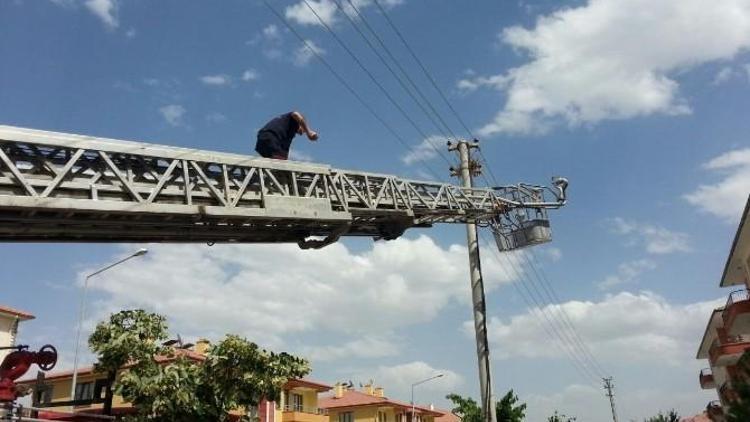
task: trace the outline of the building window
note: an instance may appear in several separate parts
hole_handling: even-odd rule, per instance
[[[89,400],[93,399],[94,395],[94,382],[87,382],[85,383],[78,383],[76,384],[74,400],[78,401],[79,400]]]
[[[338,418],[338,422],[353,422],[353,413],[351,412],[342,412],[344,413],[339,413]]]
[[[301,394],[293,393],[291,395],[291,410],[299,412],[303,411],[303,397]]]
[[[378,411],[378,422],[388,422],[387,419],[387,413],[383,411]]]

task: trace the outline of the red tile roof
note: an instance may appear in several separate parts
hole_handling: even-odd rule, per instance
[[[450,411],[448,410],[436,409],[434,410],[443,414],[439,417],[435,417],[434,422],[460,422],[461,418],[454,414]]]
[[[35,316],[27,312],[19,310],[6,306],[0,305],[0,313],[15,316],[22,320],[30,320],[35,318]]]
[[[403,409],[407,411],[411,411],[412,406],[411,404],[389,399],[386,397],[378,397],[352,390],[345,390],[343,396],[339,398],[332,396],[320,397],[318,407],[325,409],[331,409],[355,407],[366,406],[391,406]],[[416,411],[430,415],[436,416],[442,416],[441,412],[431,410],[427,408],[419,406],[414,406]]]
[[[314,389],[319,392],[323,392],[331,390],[332,386],[309,380],[310,379],[290,379],[284,386],[288,388],[303,387]]]
[[[163,355],[155,357],[155,361],[159,363],[167,363],[176,360],[179,354],[195,361],[201,361],[205,360],[205,356],[191,350],[183,349],[173,349],[176,355],[170,356]],[[72,377],[74,371],[70,370],[63,371],[60,371],[48,374],[45,374],[45,380],[61,379],[62,378]],[[94,369],[93,366],[78,368],[77,372],[79,376],[92,373]],[[33,378],[29,378],[23,379],[17,382],[19,384],[24,384],[37,382],[35,377]],[[124,367],[127,368],[129,364]]]

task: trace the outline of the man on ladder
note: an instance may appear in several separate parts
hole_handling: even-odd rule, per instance
[[[296,111],[292,111],[278,116],[269,121],[265,126],[258,131],[257,137],[257,141],[255,149],[261,157],[276,159],[287,160],[288,158],[290,147],[294,137],[299,134],[305,134],[310,141],[315,141],[319,138],[317,132],[311,130],[302,114]]]

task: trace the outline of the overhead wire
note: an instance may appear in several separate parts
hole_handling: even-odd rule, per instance
[[[557,328],[561,328],[562,334],[560,339],[581,353],[586,367],[591,367],[590,374],[603,376],[605,372],[584,342],[567,314],[560,304],[549,307],[560,311],[561,318],[552,314],[546,320],[557,333]],[[472,138],[477,139],[471,130],[452,104],[422,61],[393,21],[378,0],[373,0],[385,19],[424,74],[458,121]],[[526,260],[550,300],[545,300],[544,296],[530,277],[528,279],[542,303],[552,305],[554,297],[559,304],[559,299],[551,285],[545,277],[541,277],[537,269],[524,253],[520,253]],[[492,170],[484,153],[479,149],[480,156],[495,185],[499,185]],[[392,55],[380,37],[371,28],[362,14],[358,14],[393,60]],[[485,182],[490,185],[487,176],[483,174]],[[427,99],[433,112],[438,113]],[[539,306],[543,313],[545,309],[552,313],[549,309]],[[347,0],[352,7],[356,9],[351,0]],[[558,321],[558,327],[554,325],[552,321]],[[404,69],[399,64],[399,69],[405,73]],[[527,292],[534,298],[530,290]]]
[[[429,137],[414,121],[398,102],[392,96],[365,65],[361,61],[357,56],[343,41],[310,4],[307,0],[302,0],[316,17],[321,24],[326,30],[350,56],[360,68],[380,90],[394,107],[395,107],[418,133],[425,139]],[[427,144],[447,163],[450,165],[451,163],[444,153],[432,144],[428,142]]]
[[[372,0],[377,7],[384,18],[410,54],[432,86],[436,90],[443,101],[450,110],[456,119],[473,140],[477,138],[461,116],[454,107],[427,68],[412,48],[400,30],[392,20],[384,7],[380,4],[379,0]],[[494,180],[495,178],[492,169],[487,165],[488,171]],[[481,149],[479,149],[480,156],[486,163],[487,161]]]
[[[563,318],[558,318],[545,312],[550,310],[542,304],[551,304],[552,300],[546,300],[529,276],[525,276],[527,283],[531,284],[537,294],[533,295],[527,284],[519,283],[526,289],[526,293],[536,305],[534,308],[515,283],[511,283],[529,308],[535,310],[533,314],[548,335],[559,339],[557,345],[565,350],[577,370],[589,378],[595,379],[604,372],[596,359],[585,344],[562,307],[556,307],[562,311]],[[446,131],[434,120],[405,84],[343,8],[338,0],[334,0],[338,9],[345,15],[354,28],[411,98],[420,108],[440,132],[447,137],[446,130],[456,139],[458,138],[436,109],[396,59],[383,40],[369,24],[364,16],[350,0],[346,0],[366,27],[413,88],[436,116]],[[413,149],[333,68],[267,1],[263,0],[266,5],[328,69],[367,110],[397,139],[409,150]],[[401,113],[417,132],[427,140],[427,135],[409,116],[371,72],[306,0],[303,1],[321,24],[367,75],[386,97]],[[435,80],[377,0],[373,0],[383,15],[432,85],[469,135],[475,137],[438,85]],[[549,298],[560,301],[545,276],[541,276],[531,261],[522,253]],[[528,272],[518,270],[510,259],[506,256],[506,260],[519,279]],[[430,145],[446,162],[451,163],[434,145]],[[423,164],[438,180],[442,180],[430,167]],[[486,166],[496,185],[497,181],[490,167]],[[488,161],[480,149],[480,155],[486,165]],[[501,254],[493,249],[498,259]],[[543,323],[542,318],[547,322],[549,328]],[[554,324],[552,320],[558,320],[559,324]],[[490,183],[484,175],[486,183]]]
[[[333,67],[303,36],[291,25],[284,18],[267,0],[262,0],[265,5],[299,40],[327,69],[358,101],[368,112],[398,140],[407,151],[413,151],[415,147],[412,147],[396,130],[381,117]],[[421,163],[434,178],[439,181],[445,179],[437,174],[432,168],[422,161]]]
[[[413,89],[430,109],[434,115],[440,122],[447,132],[449,132],[452,137],[457,140],[458,136],[453,131],[423,92],[409,75],[400,62],[393,54],[377,31],[372,27],[366,17],[353,2],[352,0],[346,0],[357,16],[372,35],[394,64]]]
[[[424,105],[420,102],[407,86],[400,76],[395,71],[369,39],[363,32],[349,14],[342,6],[339,0],[333,0],[333,1],[340,12],[344,15],[351,25],[390,73],[398,82],[401,87],[408,95],[432,123],[438,131],[442,134],[444,138],[448,139],[449,137],[447,133],[427,110]]]
[[[587,355],[597,370],[601,378],[608,378],[608,373],[602,366],[583,339],[575,325],[572,321],[569,315],[560,304],[558,308],[559,310],[563,321],[567,324],[583,353]],[[533,260],[529,258],[525,257],[529,262],[530,265],[537,275],[537,276],[541,275],[542,285],[545,289],[551,300],[558,304],[562,303],[546,274],[542,265],[539,265],[539,273],[536,268],[532,260],[540,261],[535,251],[530,249]]]
[[[495,258],[508,280],[518,279],[520,283],[510,282],[518,295],[526,305],[529,313],[539,326],[549,338],[553,340],[553,344],[565,355],[573,368],[587,383],[594,385],[593,380],[599,380],[587,368],[570,348],[568,344],[555,331],[545,315],[543,311],[543,307],[536,301],[528,286],[523,281],[521,273],[511,264],[510,258],[491,248]],[[480,233],[480,238],[486,243],[488,242],[484,233]],[[505,258],[507,266],[502,264],[501,258]],[[510,274],[508,268],[513,268],[514,275]],[[523,287],[526,292],[524,293],[519,285]]]

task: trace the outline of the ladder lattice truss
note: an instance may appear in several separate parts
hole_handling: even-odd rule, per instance
[[[464,223],[470,220],[495,225],[513,213],[557,207],[564,203],[564,188],[552,203],[543,201],[545,188],[523,185],[494,188],[464,188],[443,183],[406,180],[389,175],[332,169],[324,165],[263,159],[255,157],[4,126],[0,126],[0,241],[163,242],[299,242],[304,247],[318,247],[336,240],[340,236],[368,236],[393,240],[410,227],[428,227],[435,223]],[[327,236],[325,241],[303,241],[310,236]]]

